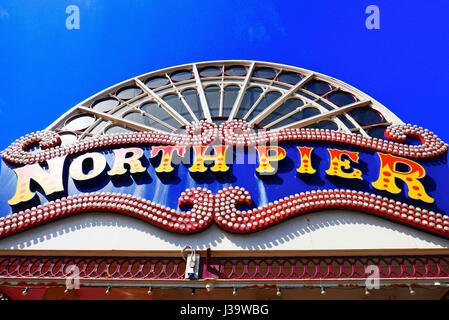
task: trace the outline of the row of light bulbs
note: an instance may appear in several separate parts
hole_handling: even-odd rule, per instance
[[[413,286],[409,286],[409,291],[411,295],[415,295],[415,291]],[[321,287],[321,295],[326,295],[326,287],[322,286]],[[276,296],[281,296],[281,288],[277,286]],[[105,294],[109,295],[111,291],[112,287],[108,286],[106,289]],[[23,295],[27,295],[28,291],[29,291],[29,287],[26,287],[22,292]],[[367,287],[365,287],[365,295],[370,295],[370,289]],[[237,294],[237,289],[235,286],[233,289],[232,295],[236,296]],[[208,292],[212,291],[212,286],[210,286],[206,285],[206,289]],[[196,288],[192,288],[191,292],[192,296],[196,294]],[[149,287],[147,294],[152,294],[153,288]],[[65,293],[69,292],[69,289],[65,289]]]

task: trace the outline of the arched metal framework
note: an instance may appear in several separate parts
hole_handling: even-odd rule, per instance
[[[239,61],[217,61],[188,64],[164,69],[137,76],[104,90],[80,103],[64,114],[48,128],[59,133],[63,144],[69,144],[76,141],[99,135],[135,131],[181,132],[187,124],[204,119],[218,123],[233,119],[246,119],[256,128],[272,129],[309,127],[336,130],[384,139],[385,128],[391,124],[401,124],[401,120],[385,107],[362,92],[338,80],[309,70],[273,63],[237,60]]]

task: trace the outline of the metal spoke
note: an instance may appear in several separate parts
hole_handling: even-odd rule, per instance
[[[349,105],[341,107],[337,109],[320,114],[317,115],[309,118],[298,121],[280,128],[278,129],[295,128],[301,128],[315,123],[321,120],[331,118],[338,115],[351,110],[354,108],[365,106],[371,103],[371,101],[369,100],[365,100],[363,101],[359,101]]]
[[[194,120],[194,121],[198,121],[198,119],[185,100],[181,93],[173,82],[172,80],[167,73],[165,75],[174,89],[179,98],[189,113]]]
[[[282,104],[292,95],[305,83],[310,79],[311,79],[314,74],[312,73],[302,79],[274,102],[251,121],[250,122],[251,126],[257,123],[259,123],[275,110]]]
[[[177,121],[181,124],[185,125],[189,125],[189,122],[177,112],[167,103],[161,98],[152,90],[145,85],[142,81],[136,78],[135,81],[138,86],[143,90],[147,92],[154,100],[156,100],[159,105],[166,111]]]
[[[122,126],[134,129],[140,131],[152,131],[162,133],[164,133],[164,131],[159,130],[155,128],[149,127],[145,125],[121,118],[119,118],[110,114],[105,113],[88,108],[80,106],[76,107],[80,111],[94,115],[108,121],[112,121],[113,123],[118,124]]]
[[[233,106],[230,114],[228,118],[228,120],[234,119],[238,111],[249,83],[253,73],[255,66],[255,62],[252,62],[250,66],[245,79],[242,85],[241,86],[239,93],[235,102]]]
[[[200,79],[200,77],[196,64],[193,64],[193,70],[197,88],[197,91],[199,95],[200,99],[200,101],[204,116],[205,116],[208,121],[212,121],[210,113],[209,108],[205,95],[204,89]]]

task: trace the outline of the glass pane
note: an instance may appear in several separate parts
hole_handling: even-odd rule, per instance
[[[142,90],[140,88],[136,87],[127,87],[129,88],[124,88],[118,91],[117,93],[117,97],[123,100],[127,100],[132,98],[142,93]]]
[[[328,110],[334,110],[334,107],[331,106],[323,101],[319,100],[318,99],[317,103],[322,106],[326,108]]]
[[[335,122],[327,120],[322,120],[324,121],[321,121],[316,124],[308,126],[307,128],[328,129],[331,130],[338,130],[338,126]]]
[[[221,68],[215,67],[206,67],[200,71],[200,76],[203,77],[212,77],[221,76]]]
[[[254,104],[256,102],[263,90],[260,88],[252,87],[254,88],[249,88],[247,89],[243,98],[236,117],[242,119]]]
[[[350,114],[359,124],[364,125],[371,125],[384,122],[383,118],[379,113],[374,110],[370,108],[359,108],[351,111]]]
[[[157,104],[155,103],[148,103],[144,105],[139,108],[141,109],[147,113],[159,119],[175,128],[179,128],[181,126],[170,114]]]
[[[93,109],[97,111],[104,112],[110,111],[112,109],[116,107],[119,103],[119,101],[115,99],[109,98],[105,98],[107,99],[102,99],[95,102],[92,106]]]
[[[303,106],[303,102],[301,100],[297,99],[290,99],[280,106],[273,112],[263,120],[260,124],[263,127],[282,117],[291,112],[302,106]]]
[[[286,119],[283,120],[270,128],[271,129],[279,128],[287,125],[293,123],[309,118],[316,115],[320,114],[319,110],[315,108],[306,108],[299,112],[294,114]]]
[[[154,89],[165,85],[169,83],[169,80],[165,77],[153,77],[155,78],[151,78],[145,83],[150,89]]]
[[[276,71],[270,68],[260,68],[255,71],[253,75],[255,77],[267,79],[273,79],[276,75]]]
[[[281,93],[273,91],[272,92],[268,92],[262,99],[255,109],[253,111],[248,118],[248,120],[251,120],[261,112],[267,108],[275,101],[281,96]]]
[[[220,95],[220,88],[217,86],[210,86],[204,89],[206,97],[210,112],[212,117],[218,117],[219,115]]]
[[[355,127],[349,120],[346,116],[342,115],[340,115],[336,117],[340,120],[341,120],[348,129],[355,128]]]
[[[119,126],[112,126],[105,130],[105,134],[111,134],[124,133],[128,133],[135,132],[134,130],[127,128],[126,128]]]
[[[246,68],[242,66],[232,66],[225,69],[225,74],[229,76],[245,76],[246,74]]]
[[[75,134],[67,133],[60,133],[59,135],[61,139],[61,145],[69,145],[74,143],[77,141],[77,137]]]
[[[192,117],[183,103],[178,97],[178,96],[174,94],[169,94],[171,95],[164,96],[162,99],[169,104],[172,108],[189,122],[193,122],[193,118]]]
[[[88,128],[95,120],[93,116],[89,115],[83,115],[81,116],[76,116],[70,119],[66,122],[65,129],[71,131],[82,131]]]
[[[342,106],[350,104],[356,102],[356,101],[355,97],[348,93],[342,91],[338,91],[332,93],[327,96],[327,99],[333,103],[338,106]]]
[[[229,116],[238,94],[240,90],[240,87],[236,86],[226,86],[224,90],[223,114],[223,116]]]
[[[128,114],[124,116],[124,119],[128,120],[145,125],[149,127],[155,128],[166,131],[170,131],[169,129],[158,122],[148,117],[141,114],[141,113],[134,112]]]
[[[188,80],[192,78],[193,78],[193,76],[192,72],[185,70],[181,70],[183,71],[178,71],[173,73],[170,77],[171,78],[173,82],[178,82]]]
[[[111,122],[105,121],[101,121],[89,131],[91,132],[89,133],[96,134],[100,132],[100,131],[104,129],[107,124]]]
[[[192,110],[192,111],[196,116],[199,120],[204,119],[205,117],[202,110],[199,96],[196,89],[189,89],[184,91],[183,90],[182,94],[187,103]]]
[[[316,98],[308,94],[301,91],[297,91],[297,95],[298,94],[307,98],[312,101],[314,101]]]
[[[287,73],[283,73],[278,77],[278,81],[290,84],[295,84],[299,82],[302,79],[300,75],[296,73],[290,72],[285,72]]]
[[[328,92],[332,89],[330,85],[325,82],[316,80],[318,81],[312,81],[308,82],[305,86],[305,89],[316,94],[321,95],[322,95]]]
[[[148,121],[145,120],[150,118],[144,116],[143,114],[137,112],[133,112],[125,115],[123,118],[124,119],[138,123],[146,125],[148,125]]]
[[[382,126],[378,126],[380,127],[374,127],[369,129],[367,132],[369,136],[381,139],[383,139],[387,140],[384,134],[386,129],[386,127]]]

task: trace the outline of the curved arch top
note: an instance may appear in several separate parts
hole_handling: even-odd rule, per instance
[[[252,126],[269,130],[274,129],[313,127],[334,130],[379,138],[384,138],[385,128],[392,124],[402,124],[401,120],[383,105],[357,89],[341,81],[325,75],[305,69],[275,63],[240,60],[202,62],[180,65],[143,74],[112,86],[88,98],[66,112],[47,128],[60,134],[63,144],[69,144],[93,136],[131,131],[182,132],[188,124],[204,119],[220,124],[227,120],[242,119],[249,121]]]

